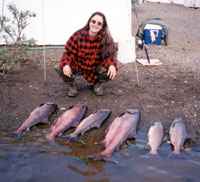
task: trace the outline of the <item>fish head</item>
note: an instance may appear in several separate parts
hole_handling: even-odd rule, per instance
[[[164,128],[163,127],[162,123],[157,121],[157,123],[156,121],[153,125],[160,128]]]
[[[136,114],[140,113],[139,109],[127,109],[126,112],[132,114],[138,113]]]
[[[140,113],[141,114],[139,110],[140,109],[127,109],[127,110],[119,115],[119,117],[123,116],[123,115],[128,113],[129,114],[134,115],[138,115],[138,117],[140,117]]]
[[[71,107],[74,108],[74,112],[77,113],[75,112],[80,112],[81,114],[79,115],[84,117],[87,111],[88,107],[84,104],[77,104]]]
[[[85,113],[87,111],[88,107],[84,104],[80,104],[79,108],[80,106],[80,110],[81,110]]]
[[[126,112],[133,115],[133,117],[135,117],[139,122],[141,119],[141,113],[139,109],[127,109]]]
[[[58,109],[58,105],[52,102],[45,102],[47,103],[43,103],[38,106],[40,107],[44,106],[43,107],[45,106],[50,108],[49,109],[53,112],[56,112]]]
[[[56,113],[58,110],[58,105],[52,102],[47,102],[46,104],[48,108],[49,106],[49,110],[53,113]]]
[[[179,125],[184,125],[184,122],[182,117],[178,117],[174,119],[170,126],[170,130],[171,129]]]
[[[170,126],[170,130],[172,130],[172,128],[174,128],[177,122],[177,121],[178,120],[174,119],[171,124]]]
[[[51,104],[52,107],[55,112],[59,111],[58,110],[58,105],[56,104]]]
[[[178,123],[183,122],[183,118],[182,117],[179,117],[175,118],[173,122],[176,123]]]

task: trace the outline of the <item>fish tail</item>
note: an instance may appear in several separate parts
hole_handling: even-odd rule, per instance
[[[26,129],[23,125],[19,127],[15,132],[16,133],[23,133],[21,132],[26,131],[24,130]]]
[[[158,155],[158,151],[157,150],[153,150],[151,149],[149,153],[152,155]]]
[[[10,136],[17,139],[21,139],[22,137],[22,132],[16,131],[12,133],[11,134]]]

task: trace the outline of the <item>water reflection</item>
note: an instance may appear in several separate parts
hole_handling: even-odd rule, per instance
[[[194,146],[191,150],[184,152],[182,158],[173,158],[169,157],[171,153],[170,145],[166,143],[164,143],[159,151],[159,156],[153,156],[148,154],[148,151],[145,146],[146,144],[146,139],[143,130],[138,136],[137,140],[123,146],[119,151],[114,153],[113,158],[119,162],[118,166],[112,163],[106,162],[89,160],[86,156],[99,152],[102,148],[98,145],[94,145],[94,139],[82,138],[86,144],[78,143],[69,143],[59,138],[54,145],[48,143],[44,137],[47,131],[40,132],[34,129],[35,133],[29,133],[23,138],[20,141],[8,136],[6,132],[1,132],[0,137],[0,171],[1,181],[17,182],[38,181],[36,182],[45,181],[52,182],[56,181],[63,182],[67,181],[86,182],[92,182],[97,181],[101,182],[122,181],[128,180],[129,181],[154,182],[159,181],[166,182],[170,181],[171,182],[198,182],[200,176],[199,172],[200,166],[200,146]]]

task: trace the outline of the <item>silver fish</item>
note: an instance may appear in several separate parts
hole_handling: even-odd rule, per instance
[[[56,136],[61,135],[68,129],[71,127],[76,127],[84,116],[86,112],[87,108],[85,105],[78,104],[74,106],[73,106],[63,113],[54,123],[51,127],[51,132],[46,136],[49,141],[53,141],[54,140]]]
[[[69,140],[76,140],[78,136],[79,135],[81,134],[82,135],[87,131],[91,129],[92,128],[99,128],[106,119],[110,116],[111,112],[110,110],[106,109],[102,109],[93,114],[90,114],[89,116],[82,120],[80,124],[79,124],[74,132],[67,136],[65,138]]]
[[[170,127],[169,133],[171,145],[172,145],[174,150],[173,153],[176,154],[180,154],[180,153],[183,148],[184,143],[188,136],[185,125],[182,118],[180,117],[178,118],[176,118],[172,123]]]
[[[150,147],[150,154],[156,154],[158,153],[158,149],[162,142],[164,134],[164,131],[163,126],[161,122],[156,122],[149,128],[148,135],[148,144]]]
[[[138,123],[140,119],[140,111],[137,109],[130,109],[128,110],[120,116],[115,119],[114,120],[109,127],[109,128],[104,140],[103,141],[105,148],[100,154],[101,157],[99,158],[103,159],[104,157],[107,158],[111,157],[113,152],[120,147],[121,144],[125,141],[130,138],[135,138],[136,136],[136,134]]]
[[[28,130],[33,126],[39,123],[47,123],[49,122],[49,118],[57,109],[58,108],[56,104],[52,103],[48,102],[50,103],[46,103],[42,104],[36,108],[31,112],[29,116],[21,125],[15,132],[15,133],[17,136],[21,136],[23,132],[27,131]]]

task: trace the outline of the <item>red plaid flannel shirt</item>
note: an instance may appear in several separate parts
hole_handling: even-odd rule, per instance
[[[95,83],[97,79],[96,77],[95,70],[98,65],[100,65],[106,68],[107,70],[110,65],[118,66],[116,65],[117,61],[113,57],[109,57],[104,60],[101,60],[98,55],[100,53],[101,47],[101,39],[102,41],[101,35],[98,35],[94,37],[89,36],[89,34],[87,30],[81,29],[73,34],[69,39],[65,45],[65,50],[61,58],[60,62],[60,66],[61,70],[65,65],[70,65],[72,72],[81,72],[86,80],[91,83]]]

